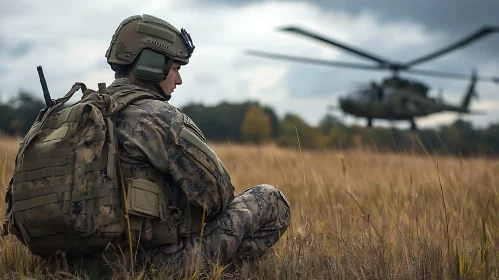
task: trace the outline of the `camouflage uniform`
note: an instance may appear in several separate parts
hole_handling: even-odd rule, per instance
[[[198,207],[206,206],[206,219],[203,228],[203,235],[196,233],[179,238],[176,244],[145,248],[143,256],[149,256],[154,264],[161,266],[166,265],[175,269],[182,269],[195,262],[196,256],[201,257],[196,261],[202,263],[205,268],[213,261],[229,262],[237,258],[258,257],[275,244],[290,224],[290,211],[288,202],[282,193],[271,185],[259,185],[249,189],[234,198],[234,187],[229,174],[220,161],[218,165],[207,159],[207,155],[180,137],[181,131],[188,128],[205,141],[201,132],[189,118],[178,109],[161,99],[160,95],[145,88],[141,89],[130,80],[122,78],[116,80],[107,88],[110,93],[126,90],[141,90],[150,92],[157,100],[148,99],[141,102],[128,105],[116,118],[116,131],[118,139],[120,158],[126,169],[136,174],[152,167],[162,173],[171,190],[172,204],[177,203],[181,193],[185,195],[188,203]]]

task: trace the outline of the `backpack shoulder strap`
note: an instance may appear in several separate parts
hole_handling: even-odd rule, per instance
[[[115,100],[117,104],[109,113],[110,116],[114,116],[118,113],[128,105],[133,103],[139,100],[146,99],[158,99],[153,95],[145,91],[138,89],[124,89],[126,90],[119,91],[113,94],[112,97]]]
[[[63,104],[67,102],[74,94],[74,93],[80,89],[84,92],[87,91],[87,88],[85,84],[80,82],[76,82],[72,87],[68,93],[63,97],[59,98],[55,100],[55,104]]]

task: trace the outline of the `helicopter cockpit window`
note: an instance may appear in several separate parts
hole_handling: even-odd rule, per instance
[[[390,99],[393,94],[394,94],[394,90],[390,88],[386,88],[382,90],[384,90],[384,100],[386,100]]]
[[[369,102],[373,100],[373,94],[372,89],[368,88],[363,88],[354,91],[349,94],[349,97],[358,101]]]

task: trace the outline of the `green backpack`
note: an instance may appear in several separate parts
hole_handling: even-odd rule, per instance
[[[141,91],[118,92],[111,96],[105,92],[89,91],[83,83],[76,83],[65,96],[56,100],[49,106],[40,112],[35,122],[21,143],[16,159],[15,171],[7,191],[6,200],[10,205],[4,223],[4,234],[10,232],[16,235],[21,242],[25,243],[33,254],[47,257],[63,251],[67,257],[78,256],[103,249],[111,242],[123,237],[127,228],[123,193],[118,166],[117,140],[114,132],[113,117],[128,104],[140,99],[153,98],[151,94]],[[83,100],[60,111],[55,110],[68,101],[79,88],[84,92]],[[151,193],[142,193],[142,199],[150,200],[150,195],[157,196],[157,189]]]

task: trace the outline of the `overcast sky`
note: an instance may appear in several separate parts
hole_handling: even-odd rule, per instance
[[[250,99],[273,107],[280,116],[288,112],[299,114],[313,125],[327,113],[327,104],[336,104],[338,97],[355,88],[358,84],[373,80],[379,81],[390,73],[342,69],[279,61],[244,55],[244,49],[250,49],[319,58],[358,62],[368,62],[321,43],[277,31],[282,26],[295,25],[369,51],[391,60],[404,62],[451,43],[485,25],[499,26],[499,0],[440,0],[398,1],[394,0],[338,1],[331,0],[309,1],[210,0],[74,1],[8,1],[0,1],[0,99],[5,100],[22,89],[42,96],[36,70],[36,65],[42,65],[53,97],[63,96],[77,80],[96,90],[98,82],[112,83],[113,74],[106,62],[104,55],[112,35],[120,22],[130,15],[147,13],[162,18],[179,28],[184,27],[191,34],[196,48],[190,64],[181,69],[184,84],[175,90],[171,103],[179,107],[192,102],[216,104],[222,101],[242,101]],[[422,64],[419,68],[468,73],[475,67],[483,75],[499,76],[499,33],[436,60]],[[481,98],[472,102],[472,109],[489,111],[486,115],[464,117],[480,127],[499,121],[499,85],[480,83],[477,88]],[[435,96],[441,87],[446,101],[458,104],[469,82],[417,77],[432,87],[430,94]],[[452,122],[457,116],[453,114],[441,114],[417,120],[421,127],[435,126]],[[366,123],[351,117],[345,117],[346,122]],[[389,124],[377,120],[382,125]]]

